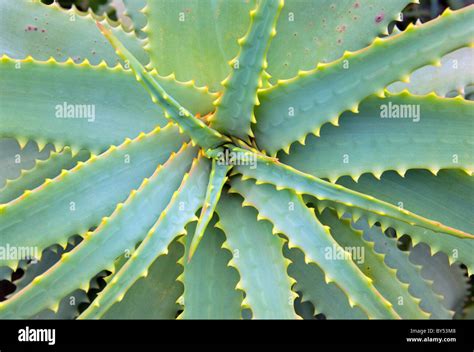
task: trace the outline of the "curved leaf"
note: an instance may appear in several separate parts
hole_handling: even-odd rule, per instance
[[[112,305],[108,311],[104,314],[103,319],[175,319],[180,306],[175,302],[182,291],[182,287],[176,280],[182,271],[182,267],[176,262],[184,255],[183,246],[176,241],[173,241],[168,248],[168,254],[163,256],[158,257],[148,270],[148,276],[137,280],[134,284],[127,292],[122,300]]]
[[[386,252],[380,251],[376,251],[374,243],[382,243],[386,236],[381,232],[372,237],[372,241],[367,240],[362,231],[357,231],[351,226],[350,221],[343,219],[339,219],[332,211],[326,210],[317,217],[324,223],[331,228],[331,233],[340,246],[350,253],[353,260],[364,274],[372,280],[375,287],[387,300],[391,302],[395,311],[399,314],[402,319],[427,319],[430,315],[421,309],[419,304],[420,300],[413,296],[410,292],[408,284],[401,281],[397,276],[397,271],[386,265],[384,259]],[[445,314],[444,317],[449,319],[449,314],[446,310],[440,309]],[[392,249],[392,251],[398,250],[395,245]],[[422,280],[421,275],[417,279]],[[407,259],[405,264],[409,264]],[[434,309],[439,309],[439,305]]]
[[[275,233],[281,233],[288,237],[288,248],[299,247],[305,254],[305,262],[315,262],[324,272],[326,282],[334,282],[344,291],[348,298],[351,306],[359,306],[371,318],[399,318],[389,301],[383,298],[373,285],[370,279],[361,272],[350,258],[339,260],[335,252],[344,251],[331,236],[329,228],[322,225],[317,219],[312,211],[306,207],[300,196],[293,192],[287,190],[277,191],[272,185],[256,185],[251,181],[243,181],[235,177],[231,182],[232,190],[241,194],[245,199],[245,204],[251,205],[257,208],[261,218],[267,219],[273,223]]]
[[[119,147],[114,147],[98,157],[92,157],[85,163],[79,163],[73,170],[64,171],[53,180],[47,180],[43,185],[4,205],[0,205],[0,244],[22,247],[37,247],[39,252],[51,244],[60,243],[64,247],[69,237],[78,233],[82,234],[99,223],[102,217],[111,214],[117,203],[124,201],[132,190],[138,187],[145,177],[149,177],[158,165],[166,161],[172,152],[178,150],[183,141],[175,126],[170,125],[162,130],[157,130],[148,135],[142,135],[133,141],[128,140]],[[1,261],[0,263],[12,264],[16,261]]]
[[[379,178],[384,171],[395,170],[403,176],[408,169],[431,169],[434,173],[443,168],[463,169],[470,173],[474,170],[474,156],[472,152],[474,145],[474,136],[471,132],[474,128],[473,110],[474,103],[459,99],[444,99],[432,95],[421,97],[404,92],[398,95],[392,95],[384,99],[370,97],[361,104],[359,114],[347,112],[342,116],[339,128],[328,124],[322,128],[321,137],[309,136],[305,146],[294,144],[289,155],[283,153],[279,155],[282,162],[304,172],[335,181],[341,176],[348,175],[357,180],[363,174],[369,172]]]
[[[239,48],[237,40],[244,35],[248,27],[250,19],[249,13],[255,6],[256,0],[234,0],[230,1],[214,0],[182,0],[178,2],[165,0],[153,0],[148,2],[145,12],[148,22],[144,30],[148,37],[147,48],[149,52],[152,66],[157,68],[160,74],[165,75],[175,73],[178,80],[185,81],[194,79],[198,86],[207,86],[213,91],[218,91],[222,89],[220,82],[228,76],[231,71],[228,61],[237,55]],[[173,31],[168,30],[173,27]]]
[[[112,33],[99,23],[97,24],[104,35],[116,49],[117,53],[125,60],[129,63],[131,68],[135,74],[136,80],[140,82],[150,95],[152,101],[160,106],[164,109],[166,117],[171,119],[179,125],[180,129],[186,132],[192,140],[206,150],[215,148],[229,141],[229,139],[207,125],[201,120],[196,117],[169,94],[153,75],[156,70],[150,73],[142,65],[133,55]]]
[[[125,203],[118,205],[110,218],[104,218],[95,231],[87,233],[81,243],[68,254],[63,255],[60,261],[44,274],[36,277],[31,284],[6,301],[0,303],[0,318],[12,318],[19,319],[29,317],[46,308],[57,310],[58,302],[67,294],[78,288],[88,291],[90,278],[102,270],[107,269],[113,272],[115,259],[126,251],[134,248],[137,242],[143,239],[167,205],[173,194],[179,186],[182,176],[188,170],[192,160],[196,153],[196,148],[182,148],[181,152],[171,157],[163,167],[158,167],[152,177],[144,180],[138,191],[132,192]]]
[[[29,59],[18,61],[2,56],[0,66],[0,73],[2,77],[0,84],[1,103],[0,108],[0,136],[5,136],[36,140],[42,145],[48,142],[53,142],[59,150],[62,145],[70,145],[75,153],[79,148],[85,148],[95,153],[102,152],[110,146],[119,144],[126,138],[134,138],[141,132],[150,132],[157,126],[164,126],[167,122],[161,109],[157,108],[141,90],[131,71],[125,71],[119,67],[111,69],[104,65],[90,66],[87,62],[78,66],[71,61],[64,63],[58,63],[53,60],[45,62],[39,62]],[[212,98],[207,92],[196,90],[191,86],[178,83],[171,77],[165,78],[153,76],[172,93],[189,103],[188,107],[196,113],[206,113],[212,109]],[[75,84],[80,80],[81,84]]]
[[[20,143],[16,140],[12,138],[0,138],[0,187],[3,188],[8,180],[13,180],[21,176],[22,170],[29,170],[33,168],[36,160],[43,160],[48,158],[53,147],[49,145],[42,150],[38,150],[38,146],[33,141],[29,142],[25,140]]]
[[[13,2],[8,0],[0,0],[0,11],[1,15],[0,28],[2,35],[0,39],[0,56],[5,54],[15,59],[22,59],[31,56],[38,60],[48,60],[51,56],[61,63],[71,58],[78,64],[86,59],[93,64],[98,64],[103,60],[110,66],[114,66],[119,62],[119,58],[97,28],[94,22],[99,21],[111,29],[130,49],[143,64],[147,64],[149,60],[148,56],[143,47],[144,43],[131,32],[127,32],[113,24],[106,18],[95,15],[90,11],[86,13],[79,12],[74,6],[69,10],[64,9],[56,1],[51,5],[46,5],[37,0],[17,0]]]
[[[260,91],[259,98],[261,105],[256,108],[257,125],[254,131],[260,149],[268,151],[272,156],[280,149],[287,150],[294,141],[303,142],[309,132],[318,135],[322,125],[328,122],[337,125],[341,113],[348,110],[356,112],[360,101],[375,93],[383,94],[383,90],[387,85],[408,75],[415,69],[438,60],[443,55],[470,44],[474,32],[474,28],[471,24],[474,20],[474,5],[454,12],[447,10],[440,18],[416,27],[411,26],[402,33],[383,39],[378,38],[371,46],[353,53],[347,53],[338,60],[326,65],[320,65],[312,71],[302,72],[296,77],[278,84],[268,89]],[[425,42],[430,44],[419,46],[419,42]]]
[[[136,32],[143,33],[141,30],[146,26],[147,20],[145,15],[143,11],[146,6],[148,0],[123,0],[125,7],[125,15],[131,18],[133,23],[133,27]]]
[[[95,299],[89,307],[80,315],[79,319],[97,319],[103,316],[116,301],[121,301],[130,287],[140,278],[148,275],[149,268],[158,257],[168,253],[168,247],[175,237],[186,233],[185,228],[186,224],[194,220],[196,212],[204,201],[206,185],[210,166],[208,160],[201,156],[193,165],[189,173],[185,175],[180,187],[173,195],[169,203],[159,216],[158,220],[149,231],[144,239],[126,263],[120,269],[104,289]]]
[[[421,229],[425,232],[429,230],[440,233],[444,233],[463,239],[470,240],[474,239],[473,235],[426,218],[399,207],[393,205],[375,198],[323,180],[295,169],[289,166],[262,155],[254,154],[257,159],[258,163],[257,167],[253,168],[246,166],[236,166],[234,169],[243,175],[245,179],[250,178],[256,179],[258,184],[267,183],[274,185],[279,189],[289,189],[301,194],[306,194],[316,197],[322,201],[334,202],[340,207],[348,210],[352,212],[354,216],[360,217],[362,213],[367,214],[371,214],[372,218],[378,219],[382,218],[388,221],[403,223],[407,226]],[[249,154],[251,152],[238,148],[232,148],[236,152]]]
[[[324,271],[319,268],[315,263],[306,263],[304,253],[296,247],[290,249],[285,244],[284,251],[285,256],[290,259],[292,263],[288,266],[288,274],[296,280],[294,289],[302,292],[301,301],[308,301],[312,303],[315,309],[314,314],[324,314],[327,319],[367,319],[367,315],[357,306],[351,307],[347,296],[343,290],[334,282],[326,283]]]
[[[346,50],[353,51],[358,50],[370,44],[377,35],[387,32],[387,27],[392,20],[401,20],[401,12],[406,5],[417,0],[392,0],[388,1],[372,0],[357,1],[353,0],[317,0],[285,0],[285,5],[277,25],[277,34],[270,48],[268,55],[269,66],[268,71],[271,76],[271,82],[275,83],[281,79],[288,79],[297,75],[299,70],[311,70],[318,64],[337,60]]]
[[[421,215],[441,222],[464,231],[471,231],[474,226],[474,211],[472,205],[472,199],[474,199],[474,177],[467,175],[461,171],[453,170],[441,170],[436,177],[424,170],[409,170],[404,179],[392,171],[383,175],[380,181],[369,175],[365,175],[356,183],[346,177],[340,180],[341,184],[351,189],[368,194],[402,208],[409,209]],[[458,261],[465,264],[468,268],[470,273],[474,273],[474,263],[472,255],[474,248],[474,239],[461,239],[451,236],[441,236],[431,232],[417,231],[413,228],[407,228],[399,224],[397,229],[400,235],[406,233],[410,235],[415,244],[421,241],[430,245],[433,254],[442,251],[448,255],[450,262]]]
[[[435,292],[439,294],[442,299],[442,303],[446,308],[459,314],[465,306],[466,301],[470,295],[470,288],[469,279],[465,274],[465,270],[457,264],[450,265],[447,256],[442,253],[437,253],[432,256],[428,245],[424,244],[419,244],[409,250],[410,261],[420,266],[421,271],[421,275],[432,283],[432,287]]]
[[[254,136],[249,125],[256,122],[254,114],[254,104],[258,105],[257,90],[262,87],[262,74],[266,64],[266,54],[272,38],[276,35],[275,26],[283,4],[283,0],[268,0],[258,2],[257,7],[250,12],[250,26],[246,35],[238,41],[240,48],[239,54],[231,63],[233,69],[231,73],[222,84],[225,88],[223,93],[215,103],[217,109],[211,120],[211,126],[221,132],[247,141],[249,136]]]
[[[24,269],[25,273],[20,279],[13,282],[16,286],[16,290],[12,295],[19,291],[31,283],[35,277],[41,275],[60,260],[62,254],[72,249],[74,245],[69,244],[65,251],[57,246],[44,250],[41,261],[37,262],[32,262]],[[31,317],[33,319],[75,319],[79,314],[79,305],[82,303],[89,303],[89,299],[84,291],[77,289],[63,298],[59,304],[58,311],[56,312],[46,309],[38,313]]]
[[[417,70],[410,75],[409,82],[396,82],[392,84],[387,88],[390,92],[397,93],[406,89],[415,94],[422,95],[434,92],[440,96],[445,96],[452,91],[456,91],[463,94],[466,87],[474,84],[474,48],[468,47],[454,51],[445,56],[441,59],[441,67],[429,66],[423,67]]]
[[[216,207],[221,195],[222,189],[227,179],[227,173],[231,168],[227,165],[222,165],[214,159],[212,159],[212,166],[210,174],[209,181],[206,192],[206,196],[195,231],[195,233],[189,246],[188,255],[188,262],[192,258],[202,238],[209,223],[213,216]]]
[[[222,231],[214,227],[216,220],[215,215],[206,230],[201,243],[190,262],[186,261],[190,244],[195,233],[195,223],[189,224],[188,234],[180,239],[186,244],[186,253],[181,262],[184,267],[184,272],[178,279],[184,284],[184,292],[178,301],[182,305],[184,310],[178,319],[241,319],[242,292],[235,289],[239,279],[238,271],[228,265],[232,257],[231,253],[222,247],[226,238]]]
[[[241,200],[235,195],[223,194],[217,209],[219,217],[219,222],[217,226],[223,230],[227,239],[224,246],[234,254],[229,264],[240,272],[240,280],[236,287],[245,292],[245,297],[242,306],[251,309],[253,319],[296,319],[296,315],[293,305],[296,294],[290,289],[294,282],[287,274],[287,268],[289,261],[282,255],[283,239],[272,233],[272,227],[270,223],[257,221],[257,210],[249,208],[244,208]]]
[[[363,239],[373,246],[374,251],[383,255],[384,264],[389,270],[396,271],[397,280],[408,285],[408,289],[409,293],[420,300],[419,304],[422,309],[431,314],[430,318],[435,319],[452,319],[453,313],[442,306],[442,297],[436,292],[434,292],[432,282],[426,280],[421,273],[421,267],[414,264],[409,258],[409,253],[398,249],[398,239],[386,236],[378,226],[369,227],[366,221],[362,219],[353,224],[354,228],[359,229],[363,231]]]
[[[6,185],[0,189],[0,204],[9,202],[20,196],[27,190],[32,190],[44,183],[47,178],[52,179],[59,175],[63,169],[69,170],[79,162],[83,162],[89,158],[90,154],[86,151],[81,151],[73,157],[70,148],[66,147],[60,152],[51,152],[49,158],[44,160],[37,160],[35,166],[31,169],[21,172],[21,174],[18,178],[11,180],[7,180]]]

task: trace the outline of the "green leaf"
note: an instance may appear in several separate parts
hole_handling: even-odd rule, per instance
[[[171,119],[178,124],[181,129],[196,143],[206,150],[215,148],[229,141],[229,139],[221,134],[217,131],[209,127],[201,120],[197,118],[170,95],[158,81],[153,77],[153,73],[148,72],[134,56],[123,45],[112,33],[99,23],[97,24],[104,35],[116,49],[117,53],[126,61],[129,63],[131,68],[135,74],[136,78],[150,94],[152,101],[162,107],[165,111],[165,116]]]
[[[368,96],[376,93],[381,95],[385,86],[408,75],[415,69],[438,60],[443,55],[469,44],[474,33],[474,27],[470,25],[474,20],[474,5],[455,12],[446,11],[440,18],[416,27],[411,26],[401,34],[382,39],[378,38],[371,46],[354,53],[347,53],[338,60],[326,65],[320,65],[314,70],[301,73],[296,77],[259,92],[260,105],[256,109],[257,125],[254,131],[259,147],[273,155],[280,149],[288,150],[289,146],[296,141],[303,142],[309,132],[318,135],[322,125],[328,122],[337,125],[340,114],[347,110],[357,111],[359,103]],[[420,46],[420,42],[430,43]]]
[[[277,191],[272,185],[256,185],[251,181],[243,181],[237,178],[231,180],[232,190],[241,194],[246,199],[244,203],[255,207],[259,211],[260,218],[270,220],[274,226],[273,233],[283,233],[288,239],[289,248],[298,247],[305,253],[305,261],[317,264],[324,272],[326,283],[334,282],[344,291],[348,298],[351,306],[359,306],[371,318],[399,318],[390,303],[382,297],[372,284],[370,279],[363,274],[351,260],[339,260],[330,253],[335,250],[339,252],[343,250],[331,236],[328,227],[323,226],[317,219],[312,211],[306,207],[301,197],[295,193],[287,190]]]
[[[444,96],[453,91],[464,94],[466,87],[474,84],[474,48],[469,47],[457,50],[445,56],[441,60],[441,66],[426,66],[419,69],[412,73],[408,82],[396,82],[390,85],[387,89],[393,93],[397,93],[407,89],[414,94],[422,95],[434,92],[440,96]]]
[[[120,269],[104,289],[95,299],[89,307],[80,315],[79,319],[100,319],[116,301],[120,302],[129,288],[141,277],[147,277],[149,268],[158,257],[168,253],[168,247],[175,237],[186,233],[185,225],[196,218],[195,213],[204,201],[206,186],[210,169],[209,161],[201,156],[193,165],[189,173],[184,176],[181,186],[173,195],[170,201],[144,239],[126,263]]]
[[[53,142],[59,150],[64,145],[70,145],[74,152],[83,147],[95,153],[102,152],[110,146],[119,144],[127,137],[134,138],[141,132],[150,132],[157,126],[164,126],[167,122],[161,109],[157,108],[142,91],[134,79],[133,73],[118,67],[111,69],[103,65],[93,67],[86,63],[79,65],[74,64],[71,60],[65,63],[58,63],[52,60],[43,63],[29,59],[18,62],[3,56],[0,65],[0,92],[2,99],[0,110],[0,136],[14,137],[25,140],[34,139],[42,146],[48,142]],[[187,107],[196,113],[205,114],[213,109],[212,104],[213,97],[203,90],[196,90],[192,86],[176,83],[172,77],[164,78],[153,75],[167,90],[188,103]]]
[[[347,177],[342,178],[337,182],[346,187],[372,196],[403,208],[410,209],[419,214],[467,232],[474,228],[474,210],[470,204],[474,198],[474,177],[470,176],[459,170],[442,170],[435,176],[425,170],[409,170],[403,178],[394,172],[386,172],[379,181],[370,175],[363,175],[357,183]]]
[[[293,190],[299,194],[305,194],[313,196],[323,201],[335,202],[341,208],[351,212],[359,219],[363,212],[365,214],[370,213],[374,219],[384,218],[388,224],[392,223],[399,222],[414,228],[419,227],[420,229],[449,234],[448,238],[454,236],[462,239],[473,240],[474,236],[470,234],[423,217],[401,208],[362,193],[356,192],[344,187],[327,182],[323,180],[297,170],[287,165],[281,163],[271,158],[254,154],[257,159],[258,164],[256,168],[252,168],[247,166],[237,166],[233,169],[243,175],[244,179],[251,178],[256,179],[258,184],[267,183],[274,185],[279,189],[289,189]],[[233,150],[240,153],[250,153],[240,148],[234,148]],[[438,237],[447,237],[438,235]]]
[[[168,254],[158,257],[150,267],[146,278],[141,278],[134,283],[128,290],[123,299],[111,306],[109,310],[104,314],[103,319],[175,319],[180,306],[176,302],[182,291],[182,286],[176,280],[182,271],[182,267],[177,262],[184,254],[183,246],[175,240],[170,244]]]
[[[367,240],[362,231],[357,231],[351,227],[350,221],[343,219],[339,219],[332,211],[326,210],[318,216],[322,223],[331,227],[331,233],[340,246],[347,251],[354,262],[365,275],[371,279],[376,289],[393,305],[393,309],[399,314],[402,319],[427,319],[430,315],[419,307],[420,300],[413,296],[410,292],[408,284],[401,281],[397,276],[397,271],[386,265],[384,258],[387,253],[386,249],[375,248],[373,242],[382,244],[386,236],[381,232],[377,233],[377,236],[372,236],[371,241]],[[449,313],[445,310],[441,309],[445,318],[450,318]],[[398,251],[396,244],[392,242],[393,246],[389,249],[393,251]],[[406,265],[410,265],[406,256]],[[422,280],[421,275],[417,279]],[[431,291],[430,287],[426,288]]]
[[[439,221],[449,226],[465,231],[471,231],[474,226],[474,211],[472,207],[472,199],[474,199],[474,177],[466,175],[464,172],[455,170],[441,170],[436,177],[424,170],[409,170],[404,179],[392,171],[383,175],[380,181],[369,175],[364,175],[357,184],[347,177],[341,179],[340,183],[346,187],[376,197],[376,198],[412,211],[425,217]],[[430,245],[433,254],[442,251],[447,254],[451,263],[457,261],[465,264],[468,268],[470,273],[474,272],[474,262],[472,256],[474,248],[474,239],[462,239],[451,236],[441,236],[435,233],[421,231],[415,231],[415,228],[406,228],[402,226],[398,230],[402,236],[403,232],[409,234],[415,244],[421,241]]]
[[[196,152],[195,148],[184,147],[178,154],[171,157],[162,167],[158,167],[152,177],[144,180],[138,191],[132,192],[124,204],[120,203],[109,218],[104,218],[95,231],[86,234],[83,241],[71,252],[62,256],[61,260],[45,273],[35,278],[31,284],[6,301],[0,303],[0,318],[27,318],[46,308],[56,310],[61,299],[70,292],[78,288],[87,291],[89,287],[89,279],[104,269],[114,271],[114,260],[126,251],[133,250],[136,244],[145,237],[147,233],[168,204],[173,194],[178,188],[183,175],[187,171]]]
[[[268,71],[271,75],[271,82],[275,83],[281,79],[288,79],[297,75],[299,70],[311,70],[320,62],[324,63],[336,60],[347,50],[351,51],[358,50],[370,44],[377,35],[387,33],[387,28],[390,22],[401,19],[401,12],[405,6],[414,1],[406,0],[392,0],[388,1],[372,0],[357,1],[353,0],[317,0],[285,0],[285,4],[277,26],[277,35],[270,48],[268,56],[269,66]]]
[[[9,244],[13,246],[37,247],[39,252],[51,244],[58,243],[64,247],[71,235],[83,233],[99,223],[102,217],[112,213],[117,203],[124,201],[132,190],[138,187],[145,177],[149,177],[158,165],[166,161],[172,152],[178,150],[183,141],[175,126],[170,125],[162,130],[156,130],[148,135],[142,135],[133,141],[128,140],[119,147],[114,147],[98,157],[93,156],[85,163],[80,163],[70,171],[65,170],[53,180],[47,180],[43,185],[5,205],[0,205],[0,244],[4,245]],[[16,261],[1,261],[0,263],[12,264]]]
[[[188,256],[189,248],[195,229],[195,223],[189,224],[188,234],[180,239],[186,246],[186,253],[181,262],[184,267],[184,272],[178,279],[184,284],[184,292],[178,301],[185,308],[179,319],[241,319],[242,292],[235,289],[240,278],[238,273],[233,267],[227,266],[233,255],[226,249],[222,248],[226,237],[222,231],[214,227],[217,220],[215,215],[206,229],[203,239],[191,261],[183,260]]]
[[[5,280],[10,281],[11,279],[11,275],[13,271],[12,269],[6,266],[0,266],[0,280]]]
[[[89,303],[89,299],[84,291],[78,289],[64,297],[59,304],[58,311],[56,312],[46,309],[38,313],[31,317],[33,319],[75,319],[79,314],[79,305],[82,303]],[[49,248],[44,251],[41,261],[37,262],[32,262],[24,269],[25,273],[20,279],[13,282],[16,286],[16,290],[12,295],[24,288],[34,280],[34,278],[42,274],[60,260],[61,256],[66,251],[56,245],[54,248]],[[75,246],[70,244],[66,250],[69,251]]]
[[[301,299],[304,302],[311,302],[315,309],[314,314],[324,314],[327,319],[367,319],[367,315],[357,306],[351,307],[346,294],[335,282],[326,283],[324,272],[315,263],[305,263],[305,254],[299,249],[295,247],[290,250],[286,244],[284,250],[285,257],[289,258],[292,263],[288,266],[288,274],[297,281],[296,282],[294,289],[302,292]]]
[[[217,210],[219,217],[219,222],[217,226],[223,230],[227,239],[223,246],[233,253],[233,257],[228,265],[235,267],[240,272],[240,280],[236,288],[245,291],[245,298],[241,306],[251,309],[253,319],[296,319],[293,303],[297,294],[290,289],[294,282],[287,274],[288,260],[283,257],[282,250],[284,240],[272,233],[272,226],[269,222],[257,221],[257,210],[249,208],[243,208],[242,201],[237,196],[224,194],[219,202]]]
[[[3,188],[8,180],[13,180],[21,176],[23,170],[28,170],[33,168],[37,160],[43,160],[48,158],[53,147],[49,145],[39,152],[38,147],[35,142],[22,141],[21,146],[18,141],[12,138],[0,138],[0,187]]]
[[[474,127],[474,121],[472,114],[474,103],[460,99],[446,99],[431,95],[421,97],[405,92],[398,95],[391,95],[383,99],[371,96],[361,104],[359,114],[348,112],[341,117],[339,128],[328,124],[322,128],[321,137],[309,136],[305,146],[294,144],[289,155],[279,154],[281,161],[299,170],[319,177],[328,178],[334,182],[341,176],[348,175],[357,180],[363,174],[369,172],[379,178],[384,171],[395,170],[403,176],[408,169],[429,169],[436,173],[443,168],[463,169],[470,173],[474,170],[474,157],[472,151],[474,144],[474,136],[471,132]],[[400,118],[394,117],[398,110]]]
[[[90,154],[86,151],[81,151],[73,157],[70,148],[66,147],[60,153],[53,151],[47,159],[43,160],[37,160],[34,167],[31,169],[22,171],[20,176],[13,180],[8,180],[3,188],[0,189],[0,203],[7,203],[18,197],[27,190],[32,190],[44,183],[47,178],[52,179],[59,175],[63,169],[67,170],[77,165],[78,162],[83,162],[89,158]]]
[[[263,71],[266,66],[266,56],[271,40],[276,34],[275,26],[283,4],[283,0],[272,0],[270,1],[260,1],[255,9],[250,12],[250,26],[246,35],[238,41],[240,47],[240,51],[237,57],[231,61],[232,72],[222,83],[225,89],[223,93],[215,103],[217,109],[211,120],[211,126],[223,133],[247,141],[249,136],[253,137],[250,125],[256,122],[253,110],[255,105],[258,105],[257,90],[262,87],[262,77]]]
[[[52,5],[45,5],[37,0],[17,0],[13,2],[8,0],[0,0],[0,13],[2,14],[0,24],[0,31],[3,35],[0,39],[0,56],[5,54],[15,59],[23,59],[30,55],[38,60],[47,60],[52,57],[61,62],[71,58],[78,64],[86,59],[95,65],[104,60],[108,66],[114,66],[119,62],[119,58],[97,28],[95,22],[100,21],[114,32],[130,49],[139,60],[145,65],[150,61],[143,47],[144,42],[140,40],[131,32],[129,33],[112,23],[106,18],[95,15],[91,10],[88,14],[80,12],[74,7],[69,10],[64,9],[56,2]]]
[[[386,236],[378,226],[369,227],[366,221],[362,219],[352,225],[355,229],[363,231],[362,239],[370,243],[376,253],[383,255],[384,264],[390,271],[396,271],[396,276],[399,281],[409,285],[408,290],[411,295],[421,300],[419,304],[422,309],[431,314],[430,319],[452,319],[453,313],[444,308],[442,304],[442,298],[438,293],[434,292],[432,282],[426,280],[421,273],[421,267],[414,264],[409,258],[409,252],[403,251],[398,248],[398,239]]]
[[[147,20],[145,15],[143,11],[147,4],[147,0],[122,0],[125,5],[125,15],[129,16],[133,23],[133,28],[140,33],[145,33],[141,31],[145,26],[147,24]]]
[[[471,286],[464,270],[460,265],[456,264],[450,265],[448,258],[444,253],[439,252],[432,256],[428,245],[424,244],[419,244],[409,250],[410,261],[420,266],[422,276],[431,282],[433,290],[440,295],[443,304],[446,308],[459,314],[465,306],[466,300],[470,295]]]
[[[192,241],[189,246],[188,255],[188,261],[190,261],[196,250],[214,213],[216,207],[221,195],[222,189],[227,179],[227,173],[230,169],[230,166],[226,165],[221,165],[216,159],[212,159],[212,166],[204,202]]]
[[[249,13],[255,6],[256,0],[234,0],[230,1],[214,0],[181,0],[177,2],[171,2],[167,0],[153,0],[148,2],[145,12],[148,22],[145,31],[148,37],[147,48],[150,52],[151,66],[158,68],[160,74],[165,75],[175,73],[178,80],[185,81],[194,79],[198,86],[208,86],[211,91],[220,91],[222,87],[220,82],[228,76],[231,71],[228,61],[237,55],[239,48],[237,40],[245,34],[250,21]]]

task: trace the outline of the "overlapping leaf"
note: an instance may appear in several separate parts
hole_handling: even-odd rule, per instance
[[[179,319],[241,319],[241,306],[243,297],[242,292],[236,289],[239,278],[238,272],[232,267],[228,266],[233,254],[226,249],[222,247],[226,238],[223,232],[214,226],[217,220],[215,216],[206,229],[202,240],[191,260],[187,260],[191,242],[195,232],[195,223],[190,223],[187,236],[181,238],[186,247],[186,252],[180,263],[184,268],[184,273],[178,278],[184,286],[184,293],[177,301],[184,307]]]
[[[95,22],[99,20],[110,28],[130,49],[140,60],[143,64],[147,64],[149,59],[142,42],[131,32],[127,32],[115,24],[114,25],[106,18],[95,15],[90,11],[86,13],[79,12],[74,6],[70,11],[60,7],[58,3],[47,5],[43,4],[38,0],[17,0],[13,2],[8,0],[0,0],[0,31],[2,35],[0,39],[0,55],[7,55],[15,59],[23,59],[29,56],[44,61],[53,56],[57,61],[63,62],[71,58],[77,63],[81,63],[86,59],[93,64],[98,64],[103,60],[111,67],[119,63],[119,59],[112,48],[96,27]]]
[[[189,168],[192,160],[196,153],[195,148],[185,147],[179,153],[171,157],[163,167],[158,167],[150,179],[145,178],[138,191],[132,192],[124,204],[120,203],[109,218],[104,218],[96,230],[85,235],[84,240],[71,252],[62,256],[60,261],[44,274],[36,277],[29,285],[5,302],[0,303],[0,318],[27,318],[46,308],[57,310],[59,301],[70,292],[78,288],[88,291],[90,278],[102,270],[107,269],[114,271],[114,260],[126,251],[133,249],[138,242],[143,239],[167,205],[178,187],[184,174]],[[140,215],[140,221],[136,221],[138,215]]]
[[[289,155],[280,152],[281,161],[309,174],[335,181],[341,176],[348,175],[357,180],[362,174],[370,172],[379,178],[385,170],[395,170],[403,176],[408,169],[428,169],[435,173],[444,168],[464,169],[470,174],[474,169],[474,157],[472,151],[474,147],[474,136],[471,132],[474,128],[473,110],[474,103],[458,99],[442,99],[433,95],[425,96],[413,96],[406,91],[398,95],[391,95],[386,98],[371,97],[362,102],[358,114],[347,112],[341,117],[339,128],[328,124],[322,128],[321,137],[309,136],[305,145],[294,144]]]
[[[111,69],[104,66],[90,66],[88,63],[77,65],[70,61],[61,64],[51,60],[44,63],[29,59],[18,62],[5,56],[1,58],[0,73],[2,77],[0,84],[1,103],[0,110],[0,136],[14,137],[22,140],[33,139],[43,145],[48,142],[52,142],[59,147],[65,145],[71,146],[74,151],[84,148],[97,153],[102,152],[110,146],[119,144],[126,138],[133,138],[142,132],[150,132],[157,126],[164,126],[167,122],[161,109],[154,105],[135,81],[133,73],[118,67]],[[191,86],[177,83],[171,78],[164,78],[154,75],[157,80],[173,94],[187,102],[187,107],[194,113],[208,113],[212,108],[212,98],[206,91],[198,90]],[[81,84],[75,84],[80,80]]]
[[[383,89],[389,84],[409,75],[415,69],[438,60],[442,56],[454,50],[470,44],[474,30],[470,24],[474,21],[474,7],[468,7],[455,12],[447,11],[439,18],[417,27],[412,26],[400,34],[383,39],[378,38],[371,46],[353,53],[348,53],[330,64],[320,65],[312,71],[302,72],[296,77],[260,92],[259,97],[261,105],[256,108],[257,123],[255,133],[259,147],[273,155],[280,149],[287,150],[294,141],[303,142],[310,132],[318,136],[322,125],[329,122],[337,125],[341,113],[348,110],[356,112],[361,101],[372,94],[383,94]],[[419,41],[424,41],[430,45],[418,46]]]
[[[177,151],[184,141],[174,126],[170,125],[162,130],[156,130],[148,135],[142,135],[133,141],[128,140],[118,147],[114,147],[98,157],[93,157],[69,171],[64,170],[61,174],[52,180],[47,180],[43,185],[0,207],[0,242],[3,246],[9,243],[18,246],[36,246],[39,252],[51,244],[58,243],[65,245],[69,237],[75,234],[82,234],[100,222],[102,217],[110,215],[118,202],[124,201],[133,189],[137,188],[145,178],[151,176],[158,165],[166,161],[172,152]],[[2,261],[2,263],[13,265],[15,261]]]

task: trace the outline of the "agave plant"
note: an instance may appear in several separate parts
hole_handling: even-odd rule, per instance
[[[128,15],[135,23],[131,30],[103,17],[28,0],[1,0],[0,132],[5,163],[17,162],[24,169],[18,177],[5,166],[2,177],[11,178],[0,191],[0,237],[3,278],[19,267],[26,271],[15,292],[0,304],[0,318],[60,317],[99,318],[300,318],[322,313],[328,318],[452,318],[454,309],[433,285],[434,275],[454,276],[462,299],[466,294],[466,281],[460,263],[471,276],[474,268],[473,202],[473,103],[463,97],[464,88],[474,83],[472,64],[474,5],[455,11],[447,10],[435,20],[388,31],[410,0],[319,0],[231,0],[147,0],[126,1]],[[424,242],[425,260],[413,260],[412,251],[400,250],[396,241],[406,234],[413,245]],[[422,275],[422,264],[429,268],[436,253],[450,260],[438,271]],[[37,263],[13,256],[26,248],[38,250]],[[98,276],[109,274],[96,296]],[[79,312],[78,304],[93,299]]]

